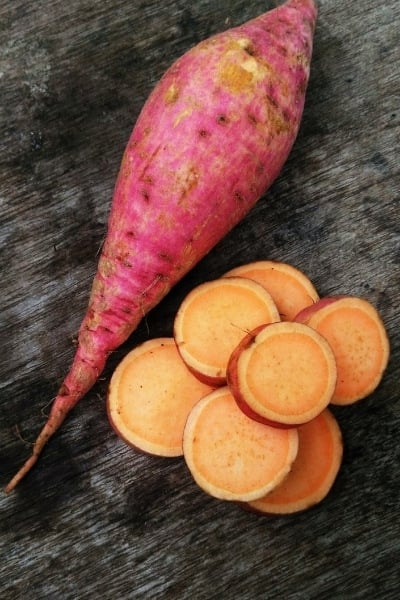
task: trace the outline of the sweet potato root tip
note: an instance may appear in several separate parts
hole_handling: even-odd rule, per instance
[[[281,322],[264,326],[255,336],[251,334],[244,338],[232,354],[228,366],[228,384],[240,407],[251,416],[251,412],[257,413],[261,422],[295,426],[307,422],[319,414],[331,401],[336,382],[336,366],[333,353],[327,341],[313,329],[303,324],[297,323]],[[251,411],[246,411],[246,404]]]
[[[305,510],[322,501],[330,491],[335,481],[342,462],[343,450],[343,443],[340,427],[332,413],[326,408],[322,413],[309,422],[298,427],[298,452],[288,476],[278,486],[264,497],[249,503],[249,507],[258,512],[269,514],[289,514]]]
[[[181,456],[183,452],[182,446],[183,430],[188,414],[196,402],[203,396],[211,392],[213,388],[200,382],[187,368],[180,357],[173,338],[158,338],[143,343],[127,354],[114,371],[109,387],[107,406],[110,422],[116,432],[123,441],[141,451],[151,454],[167,457]]]
[[[45,424],[38,436],[33,446],[32,452],[30,456],[8,483],[5,488],[6,493],[13,491],[18,484],[20,482],[36,463],[43,449],[48,441],[61,425],[67,414],[68,410],[59,410],[56,405],[53,404],[52,411],[47,422]]]
[[[255,281],[262,285],[271,295],[278,309],[282,321],[293,321],[300,311],[316,302],[319,298],[318,293],[311,281],[305,274],[295,267],[289,264],[277,261],[267,260],[263,261],[261,260],[236,267],[224,275],[227,276],[237,276],[246,277]]]
[[[297,429],[280,429],[261,424],[246,417],[238,407],[228,388],[223,387],[216,390],[199,401],[190,413],[185,427],[183,444],[185,461],[195,481],[206,493],[223,500],[246,501],[262,497],[266,492],[271,490],[282,481],[289,471],[297,453],[298,439]]]
[[[239,277],[229,277],[207,282],[198,286],[189,293],[179,307],[174,323],[174,337],[181,356],[190,369],[201,379],[213,385],[224,385],[226,381],[226,369],[230,355],[239,342],[250,330],[261,324],[279,321],[279,313],[270,295],[262,286],[251,280]]]
[[[253,207],[279,175],[295,141],[301,120],[310,68],[316,7],[310,0],[290,0],[284,4],[240,26],[216,35],[192,48],[172,65],[151,93],[140,114],[126,147],[114,191],[107,232],[90,296],[88,309],[80,328],[74,363],[65,381],[73,400],[68,410],[90,390],[102,372],[108,355],[125,342],[143,318],[195,264],[199,262]],[[32,459],[22,470],[24,475],[36,459]],[[257,126],[247,117],[257,114]],[[238,173],[243,174],[238,189]]]
[[[309,309],[300,313],[296,320],[301,320],[320,333],[329,343],[334,353],[337,366],[337,383],[332,399],[332,404],[343,405],[352,404],[370,395],[379,385],[388,362],[390,350],[388,337],[382,319],[374,307],[363,298],[339,296],[322,299]]]

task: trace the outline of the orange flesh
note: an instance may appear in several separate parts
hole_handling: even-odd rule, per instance
[[[259,497],[277,485],[287,474],[297,452],[297,430],[280,429],[260,424],[246,417],[238,407],[228,388],[221,388],[199,401],[189,417],[184,436],[184,454],[189,467],[196,481],[205,491],[219,498],[230,500],[242,500]]]
[[[112,379],[108,401],[111,420],[118,433],[129,443],[144,451],[164,456],[177,456],[183,454],[182,445],[183,430],[188,415],[195,403],[203,396],[211,391],[211,387],[200,382],[188,371],[177,350],[174,340],[166,338],[145,343],[132,352],[121,362]]]
[[[325,337],[331,346],[335,355],[338,375],[336,387],[332,401],[336,404],[347,404],[357,400],[363,398],[374,390],[381,378],[387,363],[389,351],[386,333],[373,307],[365,306],[366,302],[359,299],[344,299],[337,301],[315,313],[309,320],[309,324]]]
[[[302,325],[282,322],[265,328],[252,344],[238,357],[238,382],[245,402],[257,413],[266,418],[288,424],[298,424],[308,421],[324,409],[331,400],[336,380],[336,370],[332,352],[324,340],[309,327]]]
[[[260,286],[249,280],[233,278],[232,279],[220,280],[199,286],[183,303],[176,319],[175,330],[176,339],[183,358],[195,369],[208,375],[225,377],[228,360],[233,350],[248,331],[261,324],[279,321],[279,314],[269,294]]]
[[[316,302],[319,298],[318,294],[311,282],[301,271],[285,263],[281,263],[272,261],[259,261],[259,262],[241,266],[227,273],[226,276],[239,276],[246,277],[262,285],[271,295],[278,309],[282,321],[292,321],[300,311]]]
[[[249,504],[253,508],[262,512],[285,514],[303,510],[319,502],[327,495],[333,484],[341,464],[343,451],[342,438],[339,426],[333,415],[326,409],[310,422],[298,427],[299,442],[298,453],[289,474],[282,483],[264,497]]]

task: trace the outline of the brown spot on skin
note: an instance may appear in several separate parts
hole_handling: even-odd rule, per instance
[[[173,263],[173,259],[171,255],[165,252],[160,252],[158,255],[161,259],[169,263]]]
[[[170,105],[175,103],[179,96],[179,90],[176,84],[172,83],[167,90],[164,97],[165,102]]]
[[[291,120],[291,115],[288,109],[283,109],[282,112],[282,116],[285,121],[288,122]]]
[[[253,74],[238,64],[229,62],[222,67],[219,73],[219,82],[233,93],[237,93],[250,86],[253,80]]]
[[[266,105],[267,113],[267,117],[269,122],[271,126],[271,133],[272,135],[276,134],[277,135],[288,132],[291,128],[290,120],[290,114],[286,110],[281,110],[278,103],[270,94],[266,96],[267,101]]]
[[[227,125],[229,123],[229,119],[225,116],[227,115],[218,115],[217,119],[217,123],[220,125]]]
[[[273,106],[273,107],[277,109],[279,105],[278,104],[278,103],[271,95],[267,94],[267,100],[269,104]]]
[[[247,116],[249,121],[252,125],[257,125],[258,123],[257,119],[254,115],[249,113]]]
[[[282,56],[286,57],[288,53],[287,48],[284,46],[282,46],[278,45],[277,48],[276,48],[279,53]]]
[[[183,203],[186,198],[193,189],[198,185],[199,175],[198,171],[194,166],[190,166],[185,174],[185,171],[182,175],[178,174],[178,182],[181,186],[181,192],[179,200],[179,204]]]
[[[150,198],[149,192],[146,190],[141,190],[142,197],[143,197],[146,202],[149,202]]]
[[[132,268],[133,265],[126,259],[121,259],[120,261],[122,265],[128,268]]]
[[[248,45],[243,48],[245,52],[251,56],[255,56],[256,52],[254,47],[253,45],[249,43]]]
[[[69,396],[70,394],[69,388],[63,383],[59,389],[58,394],[58,396]]]
[[[243,195],[240,191],[236,190],[234,193],[236,200],[238,200],[240,202],[244,202],[245,200],[244,196]]]
[[[199,136],[205,138],[209,136],[210,135],[208,131],[204,129],[201,129],[199,132]]]
[[[98,327],[100,328],[98,329],[100,329],[107,333],[112,333],[112,330],[109,328],[103,325]]]

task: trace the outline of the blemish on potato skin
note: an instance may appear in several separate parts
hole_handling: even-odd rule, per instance
[[[227,116],[223,114],[219,114],[221,115],[218,115],[216,120],[218,125],[227,125],[229,122],[229,120]]]
[[[132,312],[132,308],[129,306],[122,306],[121,309],[122,312],[126,314],[131,314]]]
[[[257,126],[258,122],[257,118],[252,114],[250,113],[249,112],[247,116],[249,121],[252,125]]]
[[[186,172],[184,172],[180,177],[178,174],[177,181],[179,187],[180,185],[180,196],[177,204],[182,204],[189,195],[192,190],[198,185],[199,178],[199,174],[196,168],[193,165],[188,167]]]
[[[219,81],[223,87],[227,88],[234,93],[238,93],[250,86],[253,80],[253,76],[252,73],[239,64],[231,63],[227,63],[221,70],[219,74]]]
[[[100,329],[106,333],[113,333],[113,332],[109,327],[102,325],[100,325],[99,328]]]
[[[253,57],[256,55],[256,51],[254,47],[250,42],[248,45],[247,45],[243,48],[246,53]]]
[[[143,198],[146,202],[149,202],[150,200],[150,195],[148,191],[144,189],[140,191]]]
[[[235,199],[242,203],[243,202],[245,202],[245,199],[242,193],[238,190],[237,189],[234,193]]]
[[[278,45],[276,48],[276,49],[281,56],[286,57],[288,55],[288,51],[286,47],[282,45]]]
[[[104,254],[99,258],[98,269],[99,273],[105,278],[109,277],[115,273],[115,265],[113,260],[108,258]]]
[[[59,389],[58,394],[60,396],[68,396],[70,395],[70,391],[68,387],[67,387],[65,383],[63,383]]]
[[[173,257],[169,254],[166,252],[159,252],[158,255],[160,259],[168,263],[173,263]]]
[[[153,185],[154,182],[152,177],[149,175],[144,175],[142,179],[143,182],[149,184],[149,185]]]
[[[179,96],[179,89],[175,83],[175,82],[170,85],[165,94],[164,97],[165,102],[170,105],[175,103],[177,100]]]

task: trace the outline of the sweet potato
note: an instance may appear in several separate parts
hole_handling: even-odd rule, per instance
[[[325,409],[331,400],[336,385],[336,365],[333,352],[326,340],[312,328],[300,323],[281,322],[259,327],[244,337],[230,357],[227,370],[227,381],[232,393],[241,409],[250,417],[263,423],[281,426],[295,426],[309,421]]]
[[[200,284],[188,294],[179,307],[174,323],[174,337],[182,358],[195,375],[208,384],[216,386],[226,384],[226,370],[230,355],[246,333],[261,324],[276,322],[280,320],[278,311],[269,293],[259,284],[249,279],[238,277],[226,277]]]
[[[226,500],[249,501],[263,496],[281,482],[288,473],[297,453],[298,445],[297,429],[280,429],[261,424],[247,417],[238,407],[228,388],[221,387],[200,400],[190,412],[184,431],[183,441],[184,457],[188,467],[197,484],[207,493],[217,498]]]
[[[114,371],[110,383],[107,400],[107,405],[110,422],[117,434],[128,444],[146,453],[167,457],[181,456],[183,452],[182,443],[184,426],[191,409],[202,397],[211,392],[213,388],[199,381],[188,369],[180,357],[173,338],[156,338],[143,343],[127,354]]]
[[[171,66],[150,95],[136,123],[124,154],[113,197],[107,236],[103,246],[86,313],[79,331],[78,344],[72,366],[58,392],[48,419],[34,444],[32,454],[5,489],[10,492],[34,464],[44,446],[74,406],[92,387],[102,372],[109,354],[130,336],[141,320],[210,249],[245,216],[277,177],[294,143],[301,119],[309,73],[316,9],[313,0],[288,0],[285,4],[240,26],[214,36],[191,49]]]
[[[326,409],[311,421],[298,427],[298,452],[288,475],[282,482],[263,498],[250,502],[248,506],[259,513],[274,514],[289,514],[305,510],[322,501],[330,491],[334,483],[341,465],[343,453],[343,444],[341,431],[339,425],[334,416],[329,410]]]
[[[295,267],[289,264],[277,261],[267,260],[262,260],[242,265],[231,270],[224,275],[227,276],[239,276],[249,278],[261,284],[271,295],[278,309],[281,321],[292,321],[300,311],[316,302],[319,298],[318,293],[313,284],[305,274]]]
[[[345,405],[352,404],[370,395],[379,384],[388,363],[390,351],[389,341],[383,321],[374,306],[367,300],[351,296],[324,297],[314,305],[305,309],[296,317],[296,321],[307,324],[326,338],[333,350],[337,366],[337,383],[332,399],[332,403],[338,405]]]

